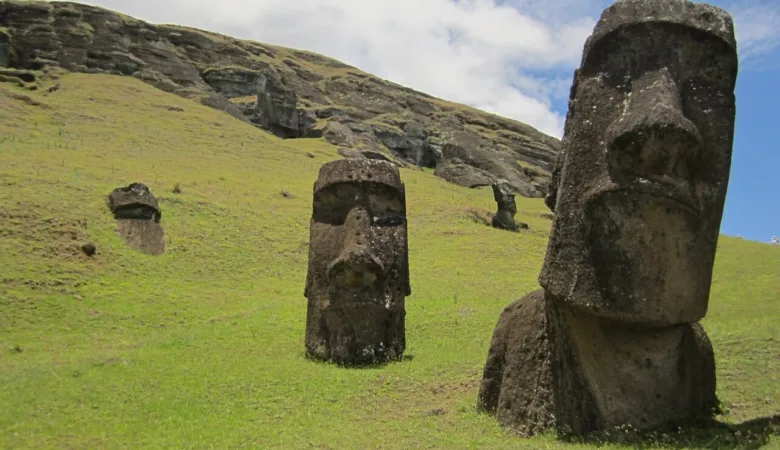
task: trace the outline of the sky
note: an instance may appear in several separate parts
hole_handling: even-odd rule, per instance
[[[462,103],[523,122],[556,137],[561,138],[573,71],[579,64],[584,42],[609,0],[91,0],[82,2],[105,7],[153,23],[179,24],[266,43],[313,51],[339,60],[373,74],[444,99]],[[780,0],[709,0],[711,4],[722,7],[734,16],[740,57],[740,70],[736,89],[737,115],[731,174],[721,230],[725,234],[765,242],[780,234],[780,151],[776,130],[780,99]]]

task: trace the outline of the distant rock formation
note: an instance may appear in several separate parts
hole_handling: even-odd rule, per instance
[[[322,130],[315,128],[316,120],[314,113],[299,107],[297,96],[294,90],[287,88],[276,80],[272,78],[268,79],[261,77],[260,82],[260,91],[250,120],[280,137],[293,138],[318,137],[322,135]]]
[[[506,179],[518,194],[530,197],[545,196],[560,141],[522,123],[442,100],[378,78],[335,60],[311,53],[234,39],[226,36],[178,26],[154,25],[97,7],[67,2],[27,2],[0,0],[0,67],[7,66],[18,70],[9,76],[37,77],[47,70],[59,67],[71,71],[132,76],[166,91],[199,101],[285,138],[323,137],[332,144],[354,150],[353,156],[365,155],[365,151],[380,152],[400,166],[435,168],[434,174],[454,183],[470,187],[490,184],[499,179]]]
[[[132,183],[125,187],[115,189],[108,197],[108,204],[117,222],[119,234],[131,248],[152,255],[158,255],[164,253],[166,249],[164,238],[164,231],[160,223],[162,214],[157,200],[146,185],[139,183]]]

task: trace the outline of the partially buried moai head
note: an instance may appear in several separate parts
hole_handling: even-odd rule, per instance
[[[729,176],[735,114],[734,90],[738,63],[732,20],[724,10],[683,0],[638,1],[623,0],[606,9],[585,46],[580,68],[575,72],[561,154],[548,204],[556,212],[540,283],[551,295],[590,313],[626,322],[658,326],[697,321],[706,314],[715,252]]]
[[[308,356],[348,364],[380,362],[400,358],[405,348],[405,297],[411,294],[409,279],[405,192],[397,166],[385,161],[362,159],[345,159],[326,163],[321,169],[314,187],[313,211],[310,227],[309,262],[305,293],[308,299],[306,345]]]

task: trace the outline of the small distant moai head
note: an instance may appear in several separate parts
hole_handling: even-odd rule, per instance
[[[494,194],[494,198],[497,204],[497,212],[492,219],[492,226],[496,228],[514,231],[518,231],[519,227],[514,218],[517,211],[515,196],[509,183],[507,180],[501,179],[492,184],[492,189]]]
[[[114,189],[108,197],[109,202],[109,206],[116,219],[125,219],[148,220],[159,222],[161,218],[161,211],[157,200],[145,184],[136,182],[124,187]]]
[[[411,294],[409,275],[405,192],[398,168],[390,162],[367,159],[344,159],[327,163],[322,166],[314,186],[313,212],[310,224],[309,262],[305,292],[308,301],[306,339],[307,354],[313,358],[345,364],[361,364],[381,362],[400,358],[405,348],[405,297]]]
[[[492,188],[497,206],[499,211],[506,211],[514,215],[517,211],[515,199],[515,195],[512,191],[510,184],[505,180],[501,179],[492,184]]]
[[[573,306],[599,316],[632,323],[661,326],[697,321],[706,314],[715,252],[729,176],[735,115],[735,86],[738,64],[732,19],[723,9],[681,0],[621,0],[605,10],[586,43],[580,68],[575,72],[559,163],[553,175],[554,183],[546,202],[555,212],[546,259],[539,280],[548,293]]]
[[[108,204],[117,223],[119,234],[130,247],[147,254],[158,255],[164,253],[166,249],[166,244],[164,238],[164,231],[160,222],[162,216],[158,201],[146,185],[142,183],[132,183],[127,186],[114,189],[108,196]]]

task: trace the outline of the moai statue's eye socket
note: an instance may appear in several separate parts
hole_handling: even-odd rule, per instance
[[[356,187],[348,184],[341,184],[328,187],[314,194],[313,209],[313,219],[317,222],[333,225],[343,225],[346,218],[353,206],[359,201],[360,193]]]
[[[372,218],[372,224],[379,227],[388,226],[398,226],[405,223],[405,212],[403,203],[395,190],[389,189],[379,189],[368,195],[368,208]]]
[[[388,213],[384,213],[378,214],[373,216],[372,221],[373,225],[380,227],[399,226],[404,224],[405,220],[403,214],[390,212]]]

